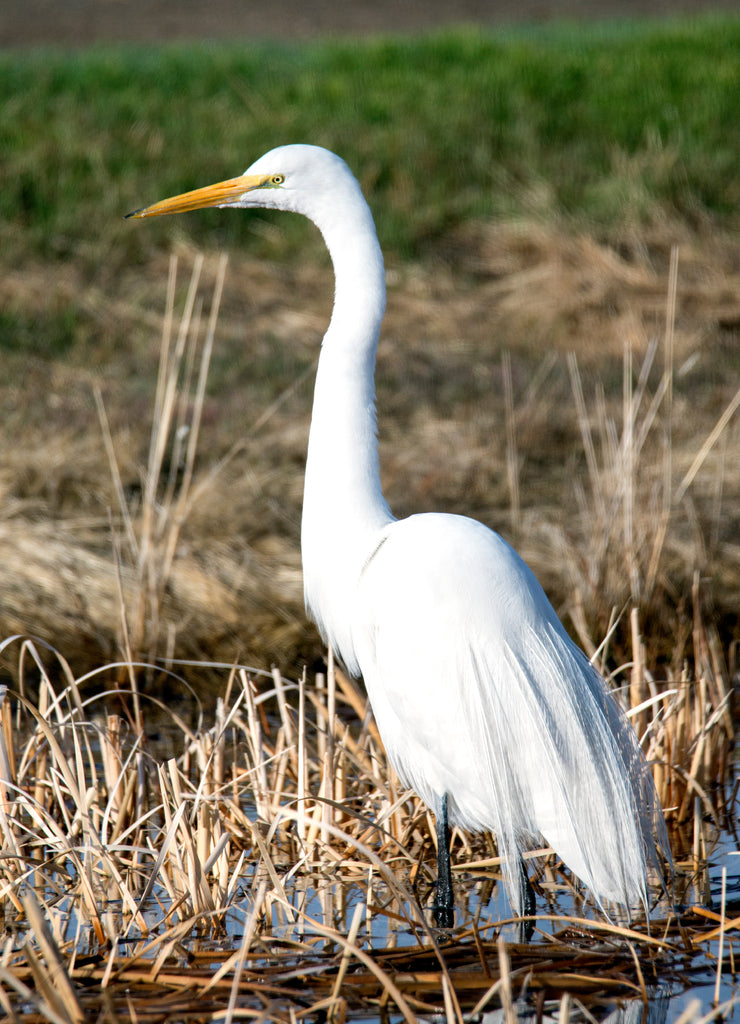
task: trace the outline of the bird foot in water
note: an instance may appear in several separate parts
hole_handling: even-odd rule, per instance
[[[438,928],[446,930],[452,929],[454,925],[454,900],[451,870],[450,841],[450,831],[448,823],[448,796],[444,793],[436,817],[437,843],[437,861],[438,871],[435,901],[432,910],[434,919]]]
[[[524,918],[533,916],[536,912],[536,897],[532,886],[527,874],[524,862],[520,857],[520,867],[523,898],[522,905]],[[519,921],[517,928],[517,941],[524,944],[528,943],[531,939],[534,929],[534,921],[523,919]]]
[[[441,903],[436,899],[432,907],[432,912],[435,923],[438,928],[442,930],[451,930],[454,926],[454,906]]]
[[[525,945],[530,942],[534,931],[534,921],[530,920],[520,920],[516,926],[516,942],[519,944]]]

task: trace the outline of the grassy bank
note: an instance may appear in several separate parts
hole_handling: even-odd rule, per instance
[[[81,53],[4,54],[0,60],[1,144],[4,155],[0,211],[2,248],[15,254],[121,260],[143,255],[152,244],[164,245],[173,228],[163,225],[135,235],[120,224],[120,215],[143,202],[238,172],[265,149],[286,141],[311,141],[340,151],[357,170],[372,197],[384,245],[402,254],[424,254],[451,229],[472,218],[525,213],[572,215],[599,223],[648,222],[667,210],[689,218],[712,216],[735,219],[740,197],[740,136],[727,128],[735,122],[740,75],[740,19],[708,18],[643,25],[579,26],[490,34],[462,30],[420,38],[393,38],[305,45],[277,44],[98,49]],[[245,218],[221,218],[217,214],[194,218],[181,227],[202,245],[239,245],[266,239]],[[280,224],[281,252],[291,249],[291,227]]]

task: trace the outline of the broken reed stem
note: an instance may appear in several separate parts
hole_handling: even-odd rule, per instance
[[[717,970],[715,984],[714,1005],[718,1006],[720,1002],[720,996],[722,972],[724,948],[726,913],[727,879],[727,868],[723,865],[722,870],[721,901],[720,914],[720,929],[718,950],[717,957]]]
[[[326,749],[328,776],[327,798],[332,802],[335,798],[334,782],[335,778],[335,739],[336,717],[336,678],[333,649],[329,645],[327,661],[327,710],[326,733],[327,738]]]
[[[0,804],[4,811],[9,803],[8,786],[15,784],[16,775],[15,746],[13,739],[10,702],[6,699],[7,687],[0,684]]]
[[[632,644],[632,666],[630,682],[630,704],[632,708],[636,708],[642,704],[645,698],[645,672],[644,649],[639,624],[639,610],[635,607],[631,609],[630,617]],[[633,717],[633,724],[639,736],[643,736],[646,726],[646,712],[641,712],[636,721]]]
[[[516,1024],[516,1014],[513,1001],[510,961],[503,938],[499,936],[497,940],[497,948],[500,977],[500,998],[504,1015],[505,1024]]]
[[[740,388],[738,388],[712,430],[705,440],[679,485],[674,496],[674,505],[681,502],[711,450],[725,430],[727,426],[740,406]]]
[[[355,908],[347,937],[347,946],[343,949],[339,967],[336,978],[331,997],[332,1001],[338,1001],[345,975],[351,961],[352,956],[351,949],[356,945],[359,929],[362,919],[364,907],[361,903],[358,903]]]
[[[291,713],[289,709],[282,677],[279,669],[275,667],[272,672],[279,708],[281,723],[285,732],[287,745],[291,747],[294,743],[294,732]]]
[[[306,838],[306,802],[308,794],[306,764],[305,706],[305,673],[299,681],[298,732],[297,765],[297,833],[303,847],[305,848]]]
[[[663,491],[663,513],[666,521],[670,513],[673,484],[673,455],[672,451],[674,354],[675,338],[675,324],[678,282],[679,250],[678,245],[673,245],[671,249],[665,319],[666,323],[664,341],[664,376],[665,386],[663,430],[664,468]]]
[[[623,353],[623,427],[622,450],[623,455],[621,469],[623,484],[623,548],[625,552],[630,589],[630,596],[633,601],[638,599],[640,587],[639,572],[636,557],[633,532],[634,516],[634,501],[636,458],[634,439],[634,398],[632,388],[632,354],[629,342],[625,341]]]

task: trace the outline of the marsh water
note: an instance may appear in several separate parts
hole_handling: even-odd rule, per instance
[[[642,961],[637,973],[646,990],[632,999],[626,993],[637,990],[633,968],[647,947],[601,927],[602,917],[554,859],[529,861],[529,871],[536,888],[538,917],[531,941],[523,944],[511,914],[495,869],[462,855],[455,876],[456,918],[453,932],[436,934],[429,924],[434,865],[429,849],[422,870],[384,854],[385,869],[400,874],[397,889],[378,867],[382,836],[366,818],[363,847],[345,847],[338,860],[318,863],[297,856],[290,822],[284,839],[264,818],[258,822],[257,804],[249,786],[239,791],[240,811],[250,833],[270,846],[269,857],[244,845],[241,858],[230,860],[227,893],[217,909],[218,927],[201,927],[194,906],[181,912],[158,871],[164,854],[155,848],[119,846],[119,856],[137,858],[137,912],[132,914],[107,875],[110,897],[98,897],[102,928],[117,958],[149,957],[154,965],[166,951],[181,957],[181,969],[217,972],[243,944],[258,915],[261,921],[250,950],[249,971],[268,983],[316,988],[315,979],[333,977],[344,938],[352,935],[352,949],[367,951],[393,975],[428,977],[445,961],[465,1014],[479,1004],[481,972],[494,979],[502,964],[496,962],[498,934],[507,942],[515,1010],[519,1020],[583,1020],[696,1024],[718,1010],[718,1019],[740,1020],[740,989],[736,931],[728,931],[723,940],[702,938],[721,922],[740,915],[740,856],[736,831],[740,778],[737,768],[726,793],[724,829],[717,827],[708,814],[695,817],[694,847],[702,857],[692,865],[690,836],[675,838],[676,890],[686,942],[673,924],[666,953]],[[58,865],[59,879],[51,882],[53,867],[41,867],[33,884],[41,892],[54,936],[79,961],[101,959],[101,944],[79,895],[65,895],[64,884],[79,876],[79,868]],[[183,730],[170,728],[170,717],[147,717],[147,762],[155,774],[182,756]],[[600,980],[599,971],[610,981],[601,992],[577,986],[564,1012],[560,996],[569,991],[567,978]],[[666,899],[652,907],[652,937],[660,939],[672,914]],[[472,1018],[490,1024],[504,1017],[497,997],[491,997]],[[548,974],[559,996],[535,997],[528,982],[539,974]],[[389,1008],[383,1016],[353,1009],[347,1006],[347,1019],[388,1022],[401,1018]],[[353,986],[358,959],[352,951],[344,974],[346,988]],[[6,926],[21,947],[23,938],[9,905]],[[464,987],[473,973],[478,972],[478,989]],[[102,731],[90,728],[91,748]],[[176,949],[166,937],[173,931],[178,936]],[[279,897],[264,900],[267,887]],[[347,795],[353,792],[353,779],[347,779]],[[434,1019],[420,1011],[418,1020]],[[101,749],[91,750],[96,763]]]

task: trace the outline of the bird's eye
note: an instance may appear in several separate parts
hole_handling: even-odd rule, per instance
[[[269,180],[271,185],[276,186],[282,185],[286,177],[282,174],[274,174]]]

